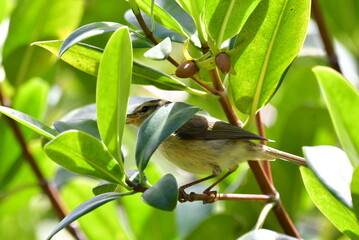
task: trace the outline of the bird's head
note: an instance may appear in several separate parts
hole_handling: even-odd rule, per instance
[[[139,127],[143,122],[148,117],[155,111],[161,107],[167,104],[171,103],[172,102],[162,99],[157,99],[155,100],[151,100],[143,103],[134,109],[131,113],[127,114],[127,119],[126,124],[131,124],[136,126]]]

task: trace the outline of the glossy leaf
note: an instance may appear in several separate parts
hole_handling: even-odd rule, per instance
[[[92,189],[92,192],[96,195],[98,195],[109,192],[115,192],[116,189],[118,185],[108,182],[102,182]]]
[[[158,44],[144,53],[144,56],[151,59],[156,60],[163,60],[167,58],[170,54],[172,50],[172,46],[171,41],[169,37],[166,38]]]
[[[55,129],[59,132],[64,132],[70,130],[78,130],[86,133],[100,140],[100,137],[97,125],[97,122],[93,120],[73,120],[71,121],[57,121],[53,122],[53,125]]]
[[[257,111],[267,103],[274,94],[280,83],[281,77],[285,71],[299,52],[302,47],[306,33],[310,15],[310,0],[301,1],[291,0],[285,0],[275,1],[263,0],[258,5],[254,11],[250,16],[243,27],[236,41],[234,49],[230,53],[231,59],[236,75],[230,75],[229,82],[229,90],[234,100],[236,107],[243,113],[250,115],[250,122]]]
[[[205,1],[203,0],[176,0],[181,7],[192,17],[196,26],[198,37],[201,43],[205,43],[207,41],[206,39],[204,26],[203,21],[203,16]]]
[[[167,211],[171,211],[174,210],[177,204],[178,196],[178,188],[176,180],[171,174],[167,174],[162,178],[153,186],[145,191],[142,195],[142,200],[149,205],[156,208]]]
[[[171,134],[176,130],[188,120],[196,113],[200,110],[200,109],[191,105],[180,102],[168,104],[162,107],[155,112],[144,121],[139,130],[136,147],[136,162],[137,166],[141,172],[145,169],[150,158],[159,145]]]
[[[147,85],[152,85],[165,90],[183,90],[196,95],[204,95],[205,93],[201,91],[188,87],[186,85],[174,78],[161,72],[136,62],[133,62],[132,84]],[[83,44],[76,44],[66,51],[61,57],[62,60],[80,70],[87,73],[92,75],[97,76],[99,64],[102,56],[102,49],[87,45]],[[48,41],[44,42],[38,42],[34,43],[34,45],[42,47],[57,55],[61,45],[63,41]]]
[[[260,240],[264,239],[269,240],[298,240],[298,238],[296,238],[286,235],[282,234],[266,229],[257,229],[259,230],[254,230],[249,232],[237,239],[238,240]]]
[[[180,24],[169,14],[161,7],[156,3],[154,3],[153,13],[154,17],[154,20],[165,27],[170,29],[181,34],[181,35],[185,37],[187,36],[185,32],[183,30]],[[148,15],[149,16],[151,16],[151,4],[152,0],[136,0],[136,2],[142,11]],[[151,26],[147,26],[150,28],[151,30]]]
[[[102,49],[95,48],[95,47],[84,44],[75,44],[62,55],[60,59],[74,67],[86,73],[96,76],[98,71],[99,65],[102,55]],[[50,41],[36,42],[32,44],[43,48],[49,51],[57,56],[60,48],[64,41],[60,41],[54,40],[56,41]]]
[[[116,201],[112,201],[80,217],[76,223],[84,234],[87,239],[100,239],[113,240],[126,239],[127,234],[121,221],[120,214]],[[88,178],[76,177],[68,181],[65,185],[61,187],[60,195],[69,210],[73,210],[86,201],[94,197],[93,193],[91,192],[91,188],[98,183],[96,180]],[[63,239],[60,234],[53,239]],[[52,231],[48,231],[47,234]]]
[[[2,106],[0,106],[0,113],[1,113],[24,125],[29,128],[41,135],[49,139],[53,139],[57,134],[58,136],[58,132],[52,129],[46,125],[34,118],[26,114],[13,109]]]
[[[300,169],[305,186],[310,197],[319,210],[333,223],[336,228],[351,239],[359,239],[359,224],[352,210],[350,209],[342,203],[327,190],[320,182],[310,169],[302,167]]]
[[[220,48],[222,43],[226,40],[232,37],[238,33],[248,18],[260,1],[258,0],[247,0],[243,1],[239,0],[224,1],[218,0],[214,0],[210,1],[205,1],[205,16],[207,31],[218,47]],[[217,16],[221,16],[220,18]]]
[[[44,148],[47,155],[54,161],[68,170],[81,175],[89,175],[114,183],[120,184],[126,187],[127,186],[124,182],[124,173],[122,169],[108,151],[104,144],[94,137],[82,132],[74,130],[72,130],[60,134],[58,137],[46,144]]]
[[[325,100],[328,109],[336,131],[343,148],[348,155],[351,162],[355,165],[359,165],[359,124],[358,126],[359,118],[359,108],[353,106],[359,106],[359,91],[339,73],[332,69],[327,67],[315,67],[313,70],[317,78]]]
[[[112,192],[108,193],[105,193],[94,197],[90,199],[83,203],[74,210],[63,219],[50,234],[47,238],[47,239],[51,239],[55,234],[82,216],[92,211],[108,202],[115,200],[123,196],[125,194],[121,193],[117,193]]]
[[[352,181],[350,186],[351,190],[351,194],[353,205],[353,210],[358,220],[359,220],[359,171],[357,167],[354,172],[352,177]]]
[[[126,118],[126,111],[128,103],[129,94],[132,74],[132,47],[129,35],[129,32],[127,28],[120,28],[113,34],[107,44],[103,54],[99,68],[96,93],[96,102],[97,122],[101,138],[111,153],[121,166],[123,172],[123,168],[122,157],[120,152],[122,139],[123,130]]]
[[[83,26],[79,28],[70,34],[65,40],[61,46],[58,56],[61,57],[64,52],[71,47],[81,41],[90,37],[91,37],[103,34],[109,32],[113,32],[117,30],[118,28],[123,27],[123,25],[118,23],[110,22],[94,22],[96,23],[91,23]]]
[[[350,208],[352,208],[352,203],[350,189],[351,178],[353,173],[353,169],[347,156],[341,149],[335,147],[329,146],[318,146],[314,147],[303,147],[304,154],[310,168],[318,178],[328,189],[331,193],[335,196],[343,203]]]

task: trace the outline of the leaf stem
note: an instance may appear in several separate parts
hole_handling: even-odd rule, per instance
[[[146,37],[154,44],[156,45],[160,42],[154,37],[153,33],[147,26],[140,12],[137,15],[134,11],[134,14],[141,28],[144,32]],[[191,79],[193,80],[200,86],[209,92],[215,95],[218,95],[217,91],[214,89],[198,80],[196,77],[192,76]],[[179,65],[179,63],[174,59],[170,56],[169,57],[168,55],[167,60],[176,67],[180,66]]]
[[[61,220],[66,217],[66,213],[65,208],[62,202],[61,202],[59,193],[55,186],[51,183],[47,181],[37,164],[31,152],[26,143],[26,141],[19,127],[15,121],[10,118],[6,117],[9,125],[12,129],[17,140],[21,147],[26,160],[29,164],[31,169],[35,175],[38,181],[39,186],[49,199],[59,220]],[[82,240],[86,239],[82,232],[77,228],[71,225],[67,226],[67,230],[71,233],[74,238],[78,240]],[[7,101],[2,93],[1,85],[0,88],[0,102],[3,106]]]

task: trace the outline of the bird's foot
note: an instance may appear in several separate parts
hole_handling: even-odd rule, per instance
[[[214,203],[216,200],[217,202],[217,191],[208,191],[206,190],[202,193],[207,196],[203,199],[203,204]]]

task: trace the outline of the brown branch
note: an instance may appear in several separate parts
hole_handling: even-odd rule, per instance
[[[151,30],[148,28],[141,14],[134,14],[141,28],[144,32],[146,37],[155,45],[156,45],[159,43],[158,41]],[[209,92],[215,95],[218,95],[218,93],[216,89],[214,89],[198,80],[196,77],[192,76],[191,79],[193,80],[200,86]],[[167,59],[170,63],[176,67],[180,66],[179,65],[179,63],[170,56],[168,56]]]
[[[35,160],[28,147],[24,137],[18,125],[13,119],[6,117],[7,122],[12,129],[17,140],[21,147],[26,160],[29,164],[31,169],[35,175],[38,181],[40,187],[44,193],[49,199],[54,210],[59,220],[62,220],[67,215],[63,204],[60,199],[59,193],[55,186],[52,183],[48,182],[42,173]],[[72,235],[75,239],[82,240],[86,239],[86,238],[81,231],[71,224],[66,227],[66,228]],[[1,86],[0,89],[0,99],[1,105],[8,102],[4,96],[3,97]]]
[[[313,0],[312,3],[312,13],[315,20],[317,24],[321,38],[323,42],[328,60],[332,68],[333,68],[339,72],[341,72],[340,66],[339,65],[337,55],[336,55],[332,41],[323,16],[321,12],[320,7],[317,0]]]
[[[214,191],[215,192],[203,193],[196,193],[192,192],[186,196],[186,201],[190,202],[199,201],[203,201],[203,203],[212,203],[219,200],[242,201],[249,201],[264,202],[268,203],[271,202],[275,202],[276,200],[272,195],[252,194],[218,194]]]
[[[212,81],[216,89],[221,93],[220,98],[220,102],[227,117],[229,122],[234,125],[241,127],[238,117],[232,105],[229,100],[228,96],[217,69],[211,71],[211,75]],[[277,191],[268,177],[262,165],[257,161],[247,161],[256,179],[263,194],[267,195],[278,196],[278,192]],[[279,199],[278,203],[274,209],[273,207],[273,211],[277,218],[285,233],[289,235],[294,237],[301,238],[292,221],[288,215],[283,205]]]
[[[262,120],[261,119],[261,114],[259,110],[256,115],[256,121],[258,132],[260,136],[266,138],[265,132]],[[273,183],[272,173],[271,170],[270,161],[263,161],[263,165],[265,173],[266,173],[268,178],[271,183]],[[261,140],[260,143],[264,145],[268,144],[267,143],[266,141]]]

